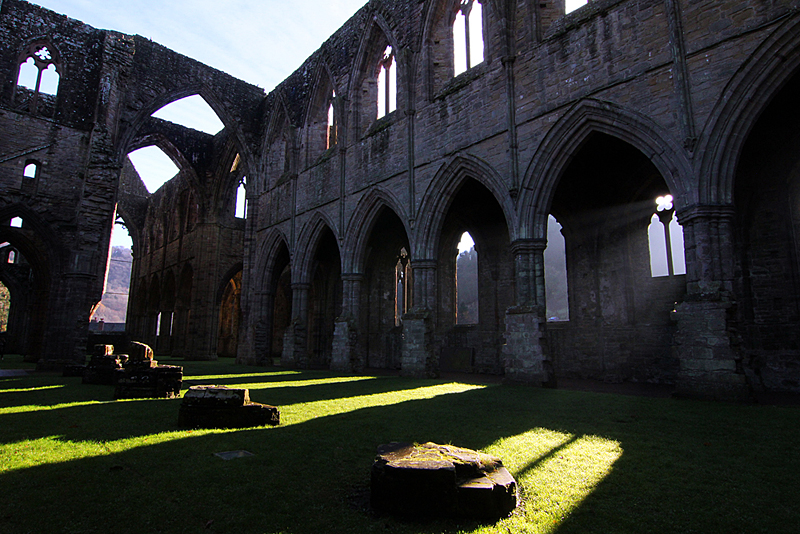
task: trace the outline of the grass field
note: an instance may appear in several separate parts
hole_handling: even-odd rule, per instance
[[[800,409],[796,407],[749,406],[463,382],[333,374],[238,366],[229,361],[185,362],[159,358],[161,363],[184,365],[184,389],[199,383],[249,387],[252,400],[280,407],[281,426],[233,430],[184,430],[176,427],[180,399],[113,401],[113,387],[82,385],[80,379],[42,373],[0,379],[0,533],[311,533],[684,533],[792,533],[800,531]],[[499,455],[521,486],[521,507],[510,517],[490,525],[450,519],[431,521],[401,519],[373,514],[368,508],[369,470],[377,445],[392,441],[449,443]],[[248,450],[253,456],[225,461],[214,452]],[[2,369],[27,367],[13,355],[0,364]]]

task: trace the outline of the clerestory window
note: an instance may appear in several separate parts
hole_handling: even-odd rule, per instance
[[[378,86],[378,113],[377,118],[379,119],[396,110],[396,82],[395,53],[391,46],[387,46],[378,64],[378,76],[377,80]]]
[[[245,219],[247,214],[246,182],[246,177],[242,177],[237,188],[235,210],[235,217]]]
[[[30,46],[26,53],[21,58],[17,80],[17,86],[31,90],[33,94],[30,101],[29,111],[35,113],[38,106],[40,94],[57,95],[60,78],[60,68],[49,45],[38,43]]]
[[[474,0],[462,0],[458,8],[453,26],[454,58],[454,73],[457,76],[484,61],[484,54],[483,17],[481,3]]]
[[[326,144],[326,149],[329,149],[335,145],[338,141],[338,131],[335,108],[334,104],[336,97],[335,91],[332,91],[329,100],[327,113]]]

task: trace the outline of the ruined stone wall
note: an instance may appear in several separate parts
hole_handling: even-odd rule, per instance
[[[796,197],[795,124],[782,118],[800,69],[800,6],[793,0],[697,2],[682,0],[596,0],[565,16],[563,2],[483,1],[484,60],[454,77],[452,22],[459,4],[454,0],[386,0],[369,2],[270,94],[139,37],[98,31],[19,1],[2,3],[0,132],[8,149],[0,160],[1,223],[19,215],[32,222],[21,230],[0,225],[0,238],[18,242],[57,315],[31,339],[68,338],[99,297],[115,209],[135,227],[135,258],[129,329],[162,352],[214,359],[219,342],[220,308],[235,309],[225,289],[241,273],[241,315],[237,352],[240,363],[270,363],[280,349],[283,364],[358,371],[369,365],[400,369],[405,374],[434,374],[447,367],[504,374],[509,380],[551,384],[554,375],[676,383],[682,393],[739,399],[756,382],[769,389],[794,390],[800,382],[796,350],[798,275],[795,213],[781,199]],[[656,196],[671,193],[685,234],[686,273],[655,279],[649,273],[647,227]],[[64,64],[63,87],[32,114],[29,93],[15,93],[16,67],[27,40],[47,35]],[[546,324],[543,252],[550,213],[565,226],[571,321]],[[479,260],[479,324],[454,325],[454,245],[465,230],[475,237]],[[192,93],[202,95],[226,126],[221,134],[210,136],[151,118],[153,111]],[[161,148],[181,167],[180,175],[153,195],[146,194],[124,158],[131,150],[152,144]],[[397,109],[378,119],[378,73],[386,52],[393,52]],[[233,218],[234,190],[247,175],[248,220]],[[26,151],[42,152],[40,174],[23,180],[20,165]],[[755,139],[777,130],[787,150],[761,150]],[[410,267],[401,287],[394,271],[403,248]],[[401,290],[406,292],[401,327],[391,319]],[[333,103],[336,139],[329,147],[327,111]],[[161,330],[172,327],[170,340],[154,338],[159,313]],[[226,329],[225,352],[233,352],[233,338]]]

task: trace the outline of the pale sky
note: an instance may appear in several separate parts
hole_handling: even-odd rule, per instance
[[[84,22],[93,27],[141,35],[180,53],[269,91],[291,74],[355,13],[366,4],[368,0],[193,0],[189,3],[185,0],[34,0],[33,3]],[[158,148],[141,158],[131,158],[149,188],[155,190],[161,177],[154,178],[153,184],[146,177],[151,171],[172,176],[176,171],[169,160],[158,162]],[[182,116],[200,117],[204,127],[193,126],[216,134],[214,123],[218,122],[213,114],[204,120],[196,107],[183,112]],[[567,0],[567,12],[583,4],[586,0]],[[187,123],[168,116],[161,116],[174,122]]]

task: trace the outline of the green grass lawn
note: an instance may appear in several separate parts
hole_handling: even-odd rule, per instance
[[[450,381],[363,376],[238,366],[230,362],[183,362],[160,358],[161,363],[184,365],[184,389],[199,383],[249,387],[252,400],[280,407],[281,426],[233,430],[184,430],[176,427],[180,400],[113,400],[113,386],[82,385],[80,379],[44,373],[0,379],[0,533],[148,533],[152,532],[267,533],[640,533],[792,533],[800,531],[800,410],[796,407],[748,406]],[[521,507],[509,518],[489,524],[453,520],[419,521],[375,515],[368,509],[369,471],[378,445],[393,441],[448,443],[499,455],[521,486]],[[245,449],[255,456],[224,461],[213,453]],[[24,368],[17,356],[7,356],[0,369]]]

